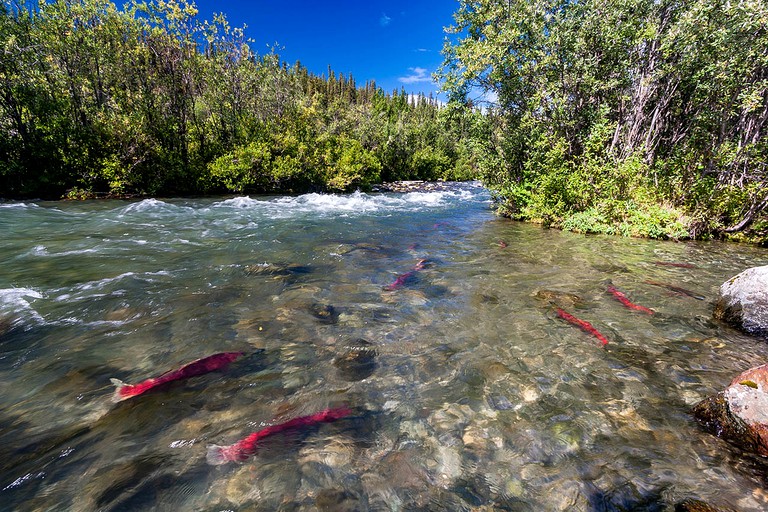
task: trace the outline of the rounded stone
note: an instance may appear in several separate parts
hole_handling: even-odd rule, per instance
[[[715,306],[713,314],[715,318],[726,322],[750,334],[768,337],[768,266],[762,266],[748,269],[728,280],[720,287],[720,297]]]

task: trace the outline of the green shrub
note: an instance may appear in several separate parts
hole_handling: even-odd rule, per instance
[[[411,156],[409,166],[412,170],[414,177],[418,179],[432,181],[444,178],[449,171],[451,164],[450,159],[439,149],[429,146],[416,150]]]
[[[371,184],[379,182],[382,165],[372,152],[364,148],[359,141],[342,137],[335,140],[326,153],[328,169],[325,182],[327,187],[332,190],[346,191],[358,188],[368,189]]]
[[[216,184],[223,185],[227,191],[241,193],[254,189],[263,189],[268,190],[271,183],[270,170],[272,156],[269,143],[258,141],[244,146],[238,146],[233,151],[214,160],[209,166],[210,174]]]
[[[678,239],[689,238],[687,223],[681,213],[671,208],[652,203],[639,204],[631,200],[624,201],[608,201],[582,211],[571,214],[564,219],[560,227],[565,230],[583,233],[593,233],[663,239]]]

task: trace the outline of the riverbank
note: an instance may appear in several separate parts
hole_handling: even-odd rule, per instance
[[[372,192],[393,192],[398,193],[421,192],[446,191],[454,188],[457,182],[441,181],[409,180],[411,181],[403,181],[389,182],[373,185],[371,189]]]
[[[590,208],[582,212],[574,213],[564,219],[556,219],[550,216],[536,217],[531,218],[513,214],[508,207],[508,203],[501,198],[495,202],[495,210],[501,216],[517,221],[583,234],[603,234],[627,237],[671,240],[675,241],[694,240],[718,240],[762,246],[768,245],[768,232],[762,224],[739,233],[715,232],[698,232],[701,222],[697,223],[678,210],[667,205],[641,204],[630,202],[620,205],[614,204],[610,213],[603,211],[607,208]],[[409,180],[377,184],[372,187],[372,192],[385,192],[404,193],[442,191],[449,190],[455,182],[439,181]]]

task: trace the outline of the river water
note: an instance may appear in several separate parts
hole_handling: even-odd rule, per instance
[[[768,344],[712,321],[710,312],[720,284],[747,267],[768,264],[766,250],[711,242],[667,242],[571,234],[495,218],[487,191],[473,183],[431,192],[82,202],[0,203],[0,510],[31,510],[663,510],[690,496],[743,511],[768,509],[761,464],[700,429],[689,413],[694,403],[723,388],[738,372],[766,361]],[[248,460],[215,466],[205,460],[209,445],[229,445],[264,427],[340,406],[352,410],[346,418],[291,429],[263,440]],[[115,403],[111,377],[135,384],[210,354],[235,351],[246,353],[227,368],[176,382],[157,391]],[[607,344],[558,316],[558,308],[590,323],[608,340]],[[655,314],[628,309],[605,290],[612,285]]]

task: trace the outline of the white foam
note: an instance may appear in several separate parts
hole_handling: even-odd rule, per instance
[[[211,206],[214,208],[219,208],[223,207],[232,208],[248,209],[253,208],[264,202],[262,201],[256,200],[246,196],[237,197],[229,199],[216,203]]]
[[[32,479],[40,479],[46,476],[45,472],[39,472],[34,474],[32,473],[28,473],[25,475],[16,479],[16,480],[2,489],[4,491],[20,487],[28,481]]]
[[[43,298],[43,295],[39,292],[33,289],[27,288],[10,288],[6,289],[0,289],[0,304],[15,302],[19,300],[23,300],[22,297],[29,297],[37,299]]]
[[[50,325],[75,325],[87,327],[122,327],[128,325],[142,316],[142,315],[138,313],[124,320],[99,320],[87,322],[75,317],[67,317],[55,322],[50,322]]]
[[[126,293],[122,290],[117,290],[107,293],[100,293],[110,286],[123,280],[128,279],[135,279],[151,283],[156,282],[158,276],[171,276],[170,272],[164,271],[159,271],[155,272],[147,272],[138,274],[133,272],[126,272],[119,275],[98,280],[90,281],[76,285],[73,289],[58,290],[61,294],[54,299],[57,302],[80,300],[86,298],[92,298],[109,295],[118,296]]]
[[[303,210],[316,211],[320,213],[329,212],[367,212],[378,211],[384,208],[394,206],[396,202],[387,197],[383,196],[374,197],[358,191],[354,193],[346,195],[328,194],[319,194],[315,193],[307,194],[293,198],[281,198],[276,201],[282,204]]]
[[[418,204],[428,206],[435,206],[443,204],[447,198],[454,197],[457,195],[453,192],[435,191],[433,192],[412,192],[404,194],[404,200],[412,204]]]
[[[100,249],[92,248],[77,249],[66,251],[51,253],[44,245],[37,245],[26,253],[19,256],[21,258],[29,256],[46,257],[57,257],[77,255],[100,253]]]
[[[27,209],[40,208],[40,206],[36,204],[32,203],[23,203],[25,202],[17,203],[11,202],[9,203],[0,203],[0,209]]]
[[[330,215],[341,215],[348,216],[369,214],[373,213],[380,214],[413,210],[421,210],[445,206],[451,198],[456,197],[454,192],[413,192],[400,195],[384,194],[370,195],[358,191],[352,194],[341,195],[333,194],[308,194],[296,197],[287,197],[274,200],[274,204],[281,206],[277,213],[284,212],[283,216],[293,213],[315,213],[321,216]]]
[[[168,204],[156,199],[151,198],[149,199],[145,199],[139,202],[132,203],[123,208],[121,215],[127,214],[133,212],[143,212],[155,210],[160,209]]]
[[[134,214],[150,214],[155,213],[162,214],[166,213],[173,214],[178,214],[182,212],[188,213],[194,211],[194,209],[186,206],[182,206],[169,203],[160,200],[149,198],[136,203],[129,204],[121,209],[118,214],[118,218]]]
[[[350,214],[407,210],[420,207],[427,208],[444,206],[451,200],[472,199],[484,190],[479,187],[475,190],[461,189],[456,190],[417,192],[411,192],[403,194],[368,194],[358,191],[351,194],[330,194],[312,193],[295,196],[287,196],[269,199],[255,199],[245,196],[228,199],[214,204],[211,208],[225,208],[263,212],[269,215],[284,218],[296,213],[341,214]]]
[[[92,281],[81,284],[76,287],[77,290],[84,291],[94,289],[101,289],[110,284],[136,275],[134,272],[127,272],[117,276],[109,278],[105,278],[100,280]]]
[[[33,289],[27,288],[9,288],[7,289],[0,289],[0,312],[12,315],[16,319],[13,324],[31,320],[38,323],[43,323],[44,319],[32,306],[29,299],[42,299],[43,295],[39,292]]]
[[[348,216],[375,214],[385,214],[389,212],[420,211],[448,206],[451,202],[467,200],[487,201],[487,195],[481,186],[469,183],[452,189],[439,191],[411,192],[403,194],[369,194],[358,191],[348,194],[310,193],[297,196],[290,196],[254,198],[247,196],[240,196],[216,202],[210,206],[196,211],[204,216],[208,213],[230,211],[236,217],[245,218],[254,223],[254,217],[264,216],[270,219],[287,219],[294,216],[317,215],[321,217],[337,215]],[[158,208],[163,204],[171,206],[160,202],[148,203],[146,199],[143,206],[134,206],[135,209],[150,208]],[[228,216],[227,221],[232,222],[232,216]]]

